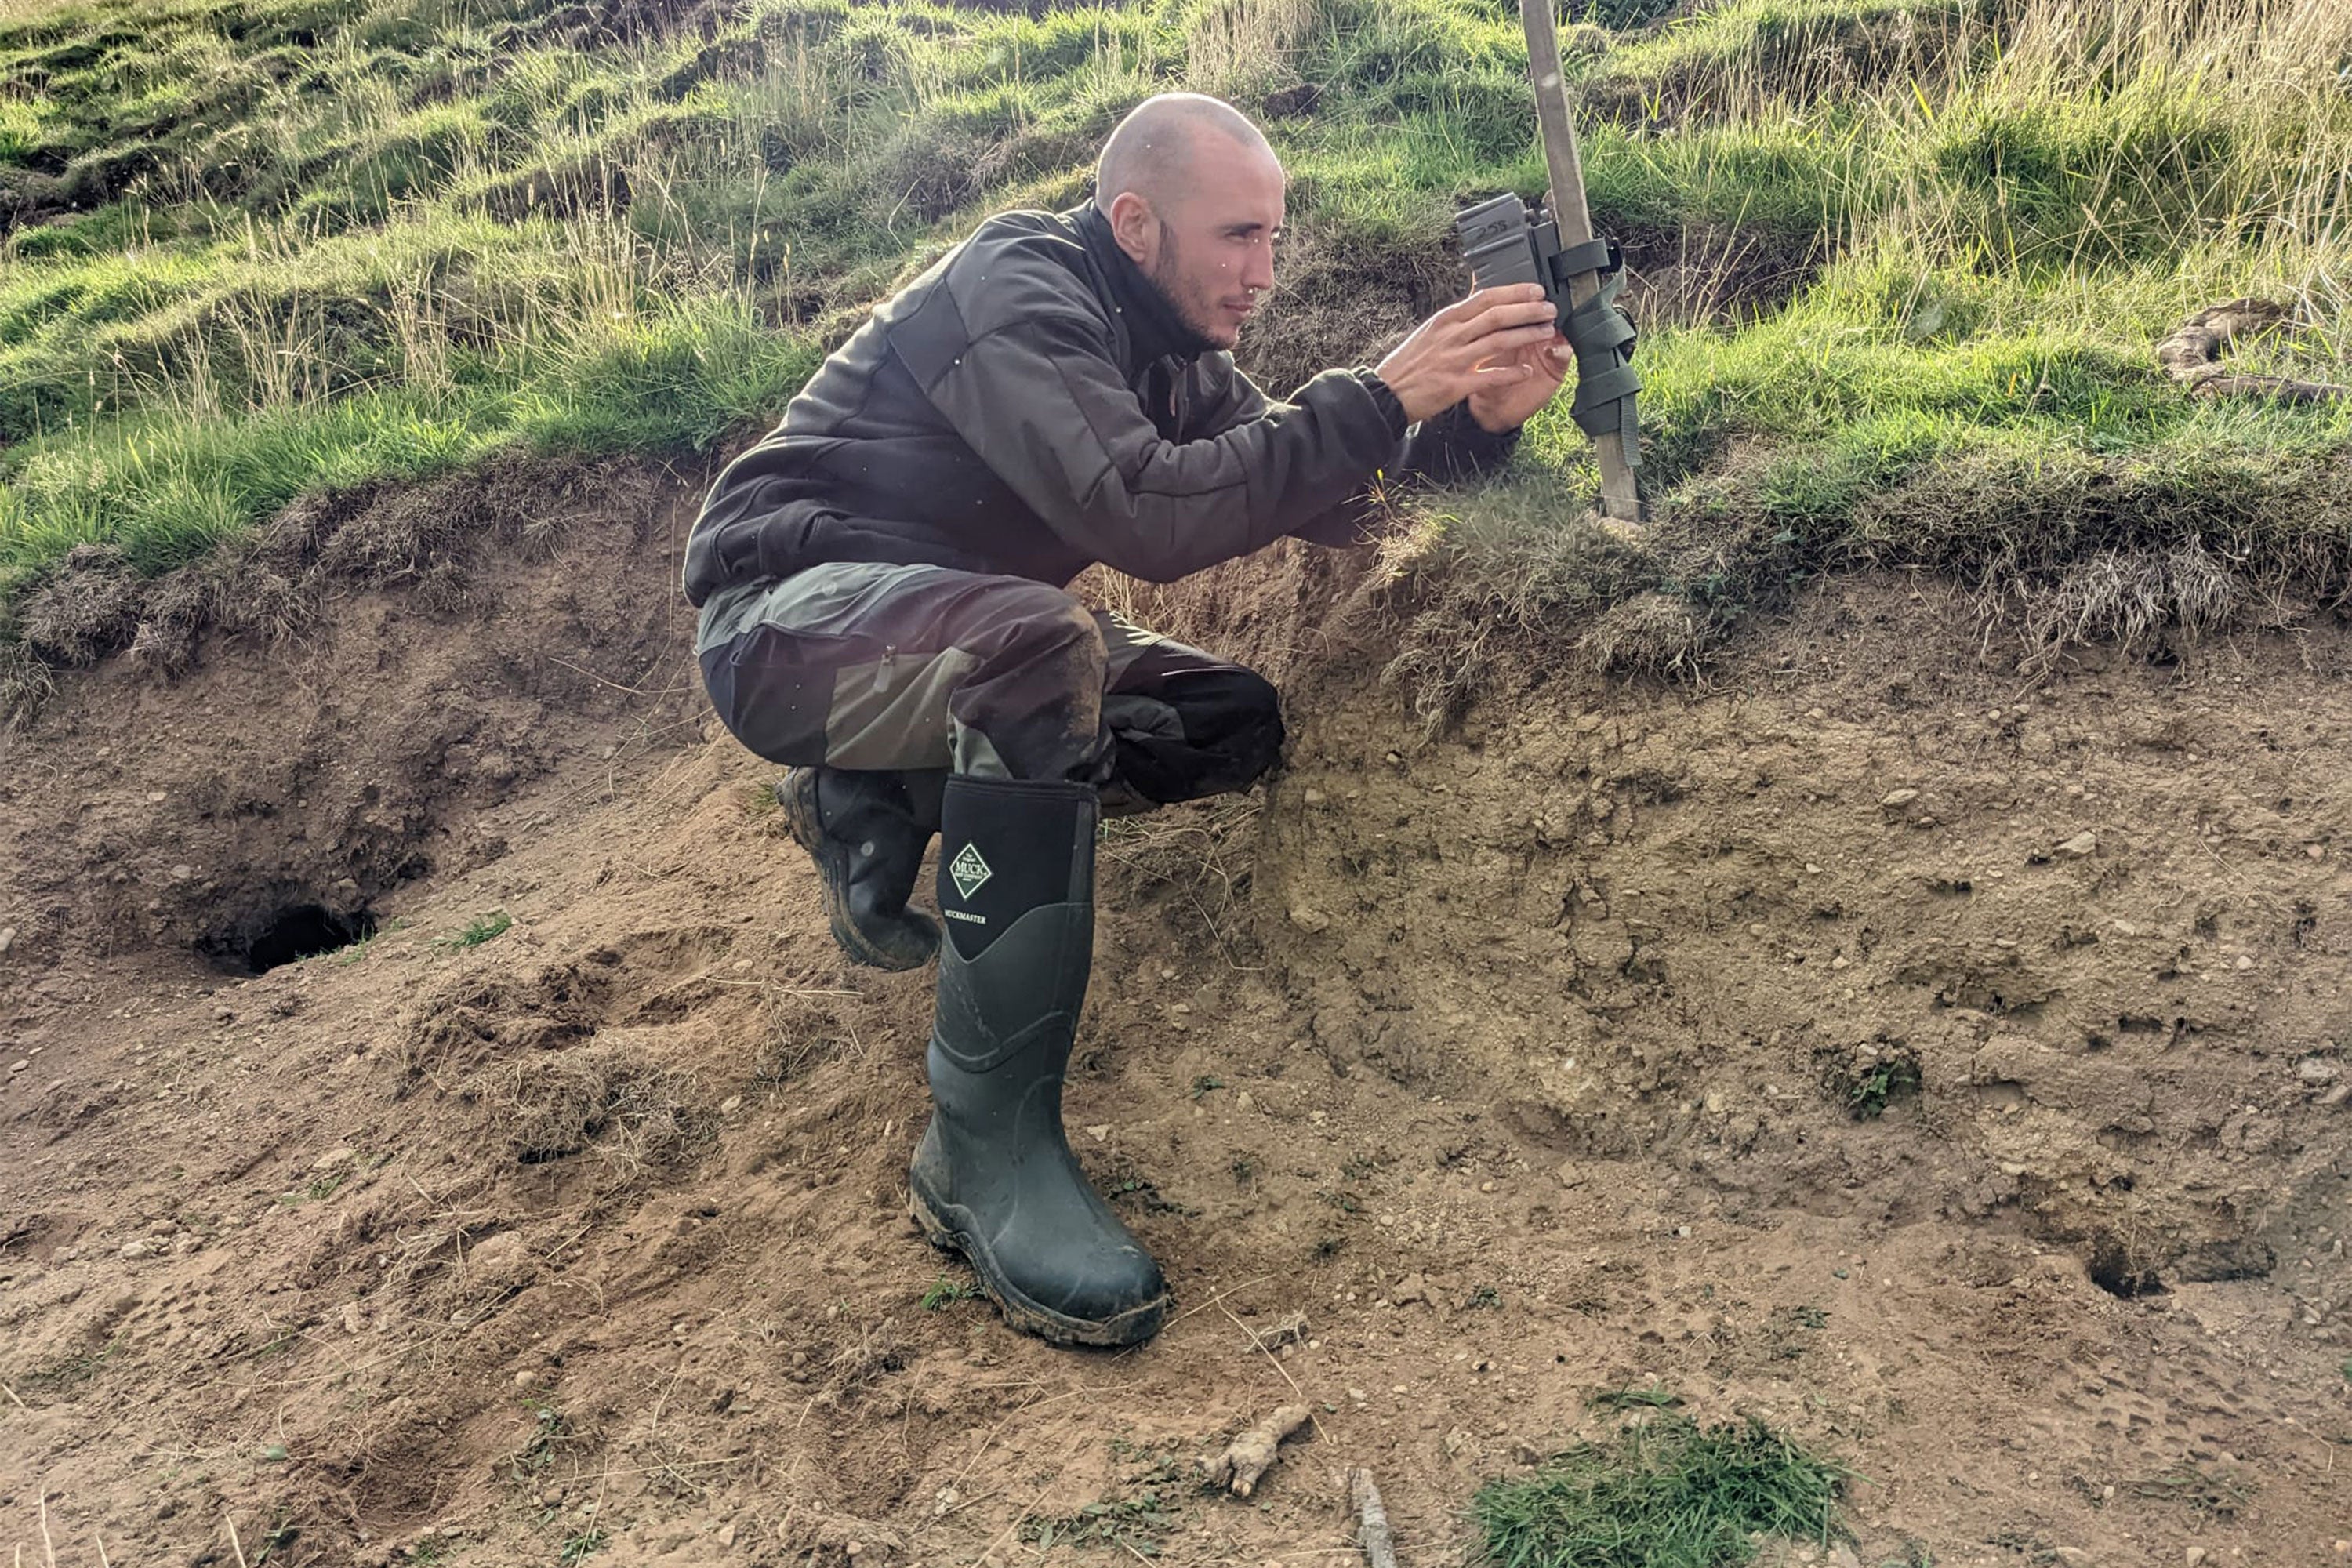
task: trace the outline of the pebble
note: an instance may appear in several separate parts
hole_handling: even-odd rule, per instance
[[[314,1172],[327,1172],[355,1158],[355,1151],[347,1147],[333,1149],[319,1158],[312,1166]]]
[[[737,1527],[734,1522],[729,1521],[721,1526],[716,1536],[718,1543],[722,1547],[730,1547],[734,1544],[737,1535]]]
[[[1304,793],[1303,798],[1306,805],[1309,806],[1318,806],[1323,805],[1328,798],[1323,791],[1309,786]]]
[[[1898,808],[1908,805],[1918,798],[1920,792],[1913,788],[1898,788],[1886,794],[1880,802],[1881,807]]]
[[[731,1114],[740,1110],[743,1102],[743,1097],[740,1095],[733,1095],[723,1100],[719,1108],[722,1114]]]
[[[2297,1064],[2296,1074],[2301,1082],[2315,1085],[2324,1085],[2336,1082],[2342,1074],[2336,1063],[2316,1057],[2305,1058]]]
[[[139,1238],[124,1244],[119,1248],[119,1256],[126,1259],[138,1260],[146,1258],[153,1255],[156,1249],[154,1243],[144,1238]]]
[[[0,954],[5,954],[13,945],[17,934],[17,929],[14,927],[0,928]]]
[[[160,804],[167,798],[166,792],[159,790],[147,792],[145,798],[148,804]]]
[[[26,1070],[30,1065],[29,1058],[21,1058],[11,1064],[9,1070],[11,1076]]]
[[[350,1302],[343,1307],[341,1315],[341,1325],[345,1332],[355,1334],[363,1331],[365,1325],[362,1310],[357,1302]]]
[[[2200,1546],[2189,1546],[2185,1552],[2185,1561],[2186,1568],[2200,1568],[2208,1556],[2207,1550]]]
[[[1330,923],[1329,918],[1321,912],[1304,906],[1292,906],[1288,911],[1288,918],[1293,925],[1310,933],[1318,933],[1328,929]]]
[[[1092,1124],[1085,1127],[1086,1133],[1097,1142],[1103,1142],[1107,1139],[1111,1130],[1110,1124]]]
[[[173,865],[170,870],[170,876],[174,880],[188,880],[195,875],[193,866],[184,863]]]
[[[2095,833],[2086,830],[2056,846],[2056,852],[2076,858],[2087,857],[2095,851],[2098,842]]]

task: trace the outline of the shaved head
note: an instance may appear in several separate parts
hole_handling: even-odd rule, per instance
[[[1194,93],[1169,93],[1146,100],[1123,120],[1103,145],[1097,163],[1095,202],[1119,247],[1134,261],[1193,334],[1209,346],[1231,349],[1262,294],[1273,288],[1272,254],[1285,220],[1286,175],[1265,135],[1244,115],[1220,100]]]
[[[1264,135],[1248,118],[1222,100],[1196,93],[1167,93],[1150,98],[1132,110],[1116,128],[1102,147],[1097,166],[1096,201],[1106,209],[1122,194],[1133,193],[1163,210],[1190,182],[1205,143],[1222,142],[1274,157]]]

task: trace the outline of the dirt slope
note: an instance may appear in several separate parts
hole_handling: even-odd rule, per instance
[[[2150,665],[2094,655],[2034,688],[1990,663],[1933,589],[1868,580],[1827,588],[1740,650],[1707,690],[1627,689],[1533,666],[1497,669],[1458,734],[1417,747],[1362,634],[1339,630],[1351,563],[1286,555],[1153,607],[1265,662],[1290,691],[1293,764],[1265,795],[1113,825],[1095,988],[1069,1112],[1083,1159],[1169,1266],[1181,1313],[1153,1346],[1116,1357],[1058,1352],[1004,1332],[982,1302],[922,1300],[945,1268],[903,1219],[903,1166],[920,1125],[928,980],[848,969],[828,943],[803,866],[758,793],[766,772],[707,721],[670,586],[686,482],[623,469],[504,499],[541,547],[474,553],[425,605],[407,588],[349,591],[300,648],[212,638],[176,684],[122,658],[74,677],[1,764],[0,1060],[0,1544],[66,1563],[1347,1563],[1340,1467],[1372,1466],[1412,1564],[1461,1562],[1475,1484],[1605,1423],[1585,1394],[1656,1378],[1708,1420],[1758,1413],[1848,1459],[1863,1560],[2047,1564],[2062,1546],[2102,1563],[2332,1563],[2352,1527],[2343,1233],[2352,1215],[2343,1038],[2349,636],[2333,622]],[[1192,1463],[1296,1388],[1318,1418],[1248,1504],[1199,1493]],[[388,927],[358,947],[239,978],[212,963],[306,906]]]

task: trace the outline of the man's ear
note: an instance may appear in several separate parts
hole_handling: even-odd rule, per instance
[[[1122,251],[1139,265],[1149,265],[1156,251],[1160,223],[1145,198],[1131,190],[1115,196],[1107,212],[1114,237]]]

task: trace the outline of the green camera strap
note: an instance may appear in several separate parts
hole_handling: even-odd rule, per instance
[[[1591,271],[1598,276],[1599,287],[1591,300],[1570,311],[1562,327],[1576,359],[1578,382],[1570,414],[1580,428],[1594,437],[1613,430],[1622,437],[1627,467],[1639,466],[1637,395],[1643,380],[1630,363],[1637,333],[1630,315],[1615,302],[1622,285],[1622,254],[1613,241],[1596,239],[1562,249],[1554,264],[1560,276]]]

